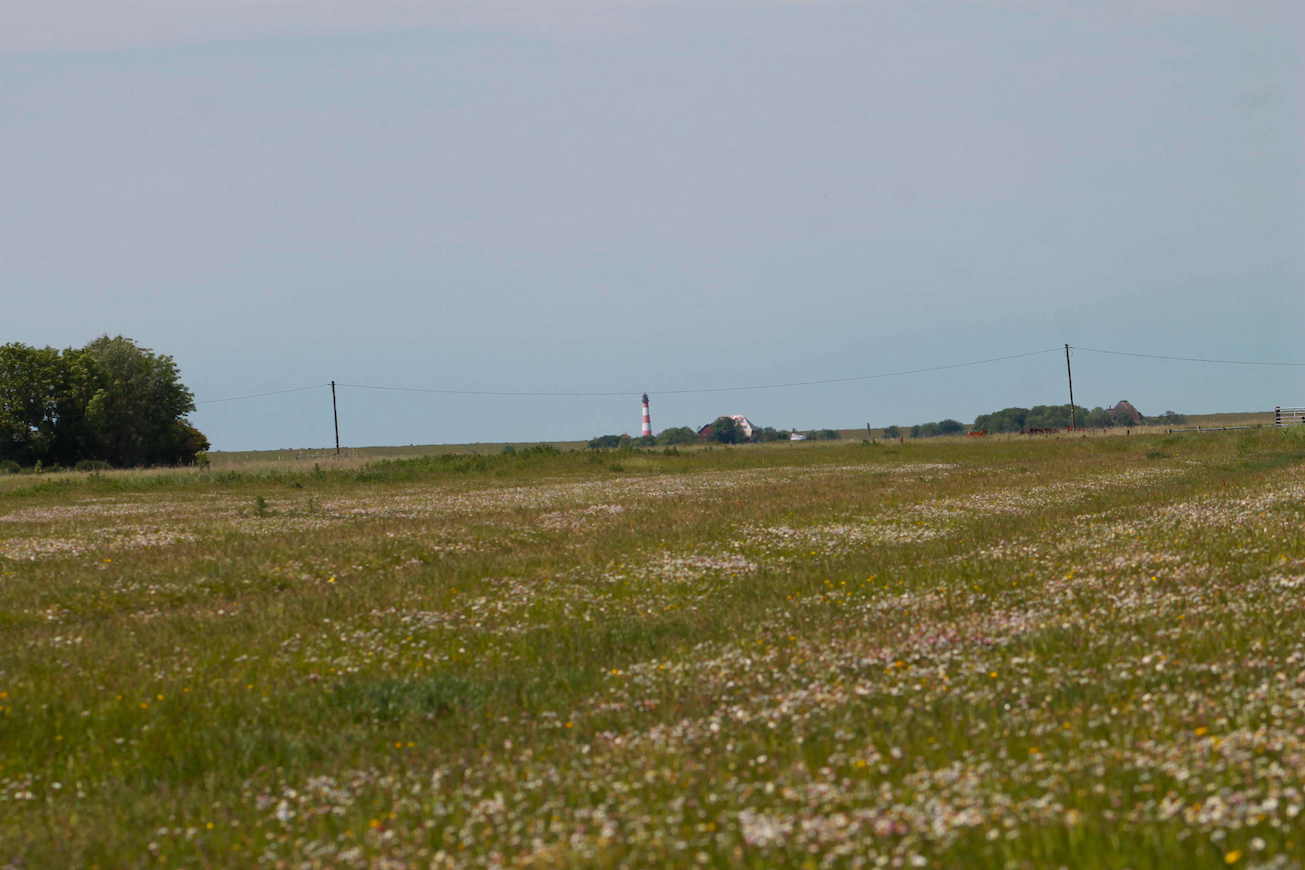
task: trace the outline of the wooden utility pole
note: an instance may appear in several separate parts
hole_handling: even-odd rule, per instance
[[[1076,429],[1076,412],[1074,402],[1072,379],[1072,369],[1070,359],[1070,347],[1066,342],[1065,349],[1070,404],[1071,422],[1071,429]]]
[[[340,448],[338,414],[336,396],[336,383],[333,379],[330,384],[332,395],[332,404],[335,439],[335,450],[337,457],[340,453]]]

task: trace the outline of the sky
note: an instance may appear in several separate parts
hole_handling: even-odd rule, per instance
[[[1064,343],[1074,347],[1075,400],[1090,407],[1128,399],[1146,414],[1252,410],[1305,403],[1305,368],[1207,365],[1093,353],[1085,348],[1223,359],[1304,362],[1305,70],[1297,50],[1305,8],[1294,0],[1098,0],[682,0],[187,0],[49,0],[7,8],[0,38],[0,278],[4,296],[1,342],[77,347],[102,334],[122,334],[175,359],[200,405],[192,418],[221,451],[325,446],[333,441],[329,383],[469,392],[608,393],[616,395],[499,397],[339,387],[340,436],[345,445],[566,440],[639,430],[639,393],[651,393],[654,428],[702,424],[730,412],[779,428],[879,426],[975,416],[1004,406],[1066,403]],[[690,392],[876,375],[1045,350],[1032,356],[940,371],[776,389]]]

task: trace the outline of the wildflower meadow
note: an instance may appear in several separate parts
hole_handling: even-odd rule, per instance
[[[1271,429],[1174,435],[770,445],[638,451],[519,450],[499,455],[430,455],[357,463],[0,478],[0,867],[268,866],[281,868],[572,867],[1302,867],[1305,843],[1305,431]]]

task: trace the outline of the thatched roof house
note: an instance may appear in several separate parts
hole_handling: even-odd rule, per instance
[[[1122,400],[1110,409],[1110,413],[1117,421],[1130,425],[1140,425],[1144,422],[1142,413],[1127,400]]]

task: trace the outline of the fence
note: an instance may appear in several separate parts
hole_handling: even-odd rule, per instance
[[[1275,425],[1280,426],[1305,423],[1305,408],[1292,408],[1275,406],[1274,411],[1274,419]]]

